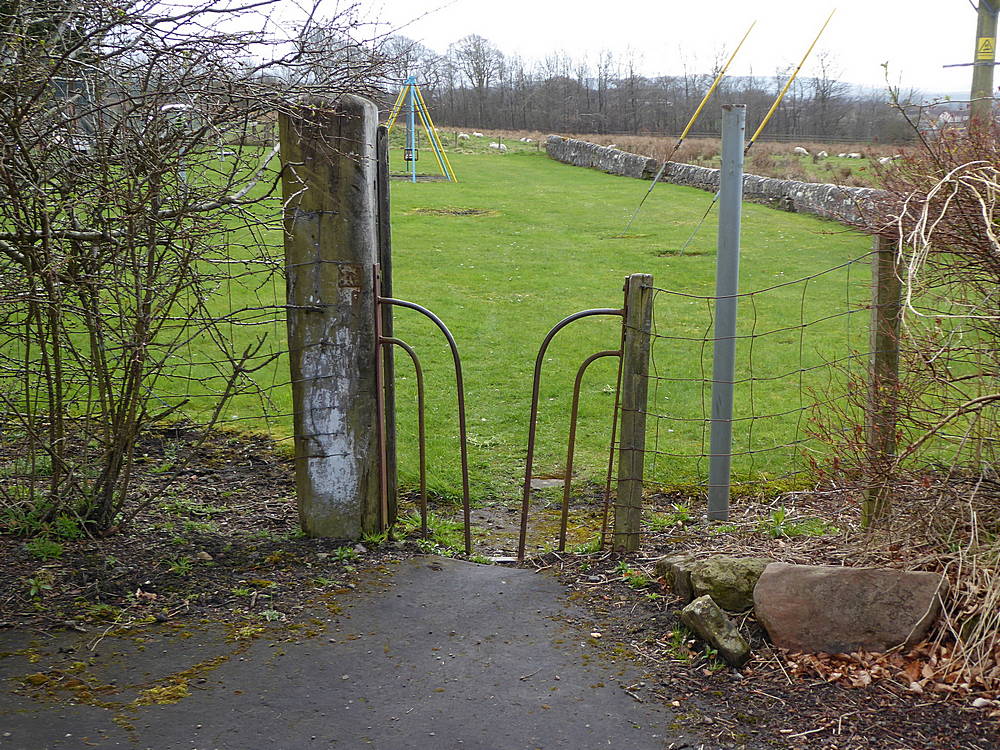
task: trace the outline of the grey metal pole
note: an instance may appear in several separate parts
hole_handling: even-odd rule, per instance
[[[743,164],[746,110],[745,105],[723,105],[723,116],[717,251],[715,339],[714,344],[708,511],[710,520],[727,520],[729,511],[736,334],[736,326],[743,175]]]

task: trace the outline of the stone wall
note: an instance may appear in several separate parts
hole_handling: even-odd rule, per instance
[[[864,212],[883,192],[873,189],[775,179],[744,174],[744,200],[767,205],[783,210],[811,214],[850,224],[860,223]],[[546,151],[551,158],[571,165],[598,169],[608,173],[648,180],[653,179],[662,163],[654,159],[579,140],[550,135],[546,143]],[[660,181],[716,192],[719,188],[719,170],[669,161]]]

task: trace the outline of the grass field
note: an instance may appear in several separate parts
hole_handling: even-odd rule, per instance
[[[505,155],[486,147],[488,139],[476,139],[449,150],[460,183],[392,181],[394,295],[428,306],[444,319],[456,337],[465,365],[472,483],[476,498],[513,498],[522,479],[533,363],[538,347],[549,328],[565,316],[584,308],[621,306],[623,280],[629,273],[651,273],[656,286],[698,296],[714,293],[714,213],[683,255],[676,254],[712,200],[708,193],[660,184],[625,240],[617,237],[647,186],[642,182],[555,163],[534,145],[509,142]],[[740,343],[737,379],[755,378],[737,387],[737,418],[779,413],[845,389],[828,367],[800,373],[865,346],[864,314],[829,320],[799,330],[798,325],[851,307],[859,311],[867,298],[867,265],[863,265],[744,300],[739,335],[759,334]],[[704,481],[706,447],[703,417],[710,402],[711,345],[702,343],[711,326],[711,306],[705,301],[659,292],[656,299],[656,333],[693,340],[655,339],[650,411],[672,419],[650,420],[650,447],[667,454],[650,460],[650,479],[669,486]],[[740,290],[758,289],[813,274],[866,253],[869,241],[832,223],[748,204],[745,208]],[[620,328],[617,318],[583,320],[556,336],[543,373],[536,475],[558,475],[563,472],[572,382],[579,363],[592,352],[617,347]],[[395,310],[396,334],[411,343],[421,356],[428,385],[429,486],[440,495],[455,496],[460,488],[454,382],[447,344],[430,322],[407,310]],[[600,481],[606,467],[616,369],[613,359],[596,362],[583,384],[575,479]],[[287,362],[283,357],[256,376],[261,385],[275,386],[264,403],[257,395],[235,399],[223,413],[223,424],[289,436]],[[416,484],[415,391],[412,369],[404,355],[397,356],[401,480],[408,486]],[[756,451],[800,439],[807,430],[807,414],[793,413],[780,418],[739,422],[735,449]],[[792,449],[737,458],[733,469],[743,478],[777,477],[802,466],[800,450]],[[251,277],[222,289],[217,304],[234,307],[281,304],[284,293],[276,277],[261,287]],[[229,329],[236,350],[266,330],[275,349],[283,347],[284,325],[269,313],[270,325]],[[280,256],[281,236],[275,232],[257,239]],[[434,170],[432,153],[421,152],[421,172]],[[207,341],[192,353],[211,360]],[[393,151],[393,171],[402,171],[399,151]],[[233,246],[251,243],[236,231]],[[183,380],[184,393],[191,393],[193,380]]]
[[[700,296],[714,293],[714,222],[709,220],[683,256],[676,255],[712,198],[703,191],[659,185],[626,239],[616,239],[646,187],[645,183],[554,163],[532,145],[509,143],[510,152],[502,155],[473,140],[450,155],[460,183],[392,183],[395,294],[429,306],[445,319],[458,339],[466,367],[474,485],[479,495],[510,496],[521,480],[534,356],[547,330],[566,315],[588,307],[618,307],[625,275],[651,272],[656,286]],[[703,416],[710,397],[702,382],[675,382],[711,376],[711,348],[700,341],[710,326],[711,310],[705,301],[658,293],[656,304],[657,332],[698,341],[656,340],[653,366],[663,379],[653,383],[650,411],[692,421],[651,421],[651,445],[666,453],[703,454]],[[782,412],[815,398],[802,387],[827,394],[831,375],[827,368],[775,381],[760,381],[845,356],[851,346],[862,347],[866,330],[857,315],[849,331],[843,317],[809,327],[801,338],[796,329],[756,338],[751,368],[749,341],[740,347],[738,379],[754,376],[752,403],[749,382],[739,388],[736,417]],[[815,273],[865,253],[869,241],[832,223],[745,205],[741,289],[756,289]],[[592,352],[618,346],[616,319],[583,320],[560,334],[551,347],[542,382],[538,474],[562,473],[572,382],[577,365]],[[767,294],[746,304],[740,334],[759,333],[817,319],[866,301],[867,265]],[[440,492],[453,492],[457,486],[456,424],[447,350],[429,325],[404,311],[396,314],[397,333],[418,347],[429,371],[432,484]],[[616,368],[612,359],[595,364],[584,383],[576,477],[597,480],[605,467]],[[756,450],[789,442],[808,429],[802,416],[740,423],[736,445]],[[652,479],[669,485],[701,480],[705,465],[700,459],[661,457],[650,464]],[[737,472],[743,477],[778,476],[801,464],[794,449],[736,461]],[[409,380],[402,380],[398,406],[402,434],[414,434]],[[413,445],[401,445],[403,478],[413,480]],[[399,359],[400,377],[409,377],[409,365]],[[430,155],[422,153],[422,169],[430,170]],[[468,208],[487,215],[462,215]]]

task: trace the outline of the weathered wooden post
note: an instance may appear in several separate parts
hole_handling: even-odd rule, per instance
[[[287,285],[287,319],[294,413],[296,489],[301,526],[308,535],[355,539],[379,528],[378,442],[376,436],[376,392],[373,269],[378,257],[376,144],[377,108],[372,102],[346,94],[335,101],[317,97],[304,101],[279,117],[280,141],[284,170],[282,177]]]
[[[614,521],[613,548],[620,552],[634,551],[639,548],[644,468],[649,356],[653,306],[653,277],[647,274],[633,274],[626,279],[623,357],[622,367],[619,469]]]
[[[899,382],[899,336],[902,283],[897,270],[898,242],[877,236],[873,240],[872,273],[872,313],[870,333],[870,364],[866,421],[866,435],[868,462],[872,470],[872,486],[868,488],[862,506],[862,526],[868,527],[880,521],[889,511],[889,488],[891,466],[895,457]]]

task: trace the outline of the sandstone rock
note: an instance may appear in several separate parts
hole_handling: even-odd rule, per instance
[[[939,612],[941,598],[947,589],[947,581],[940,575],[927,572],[910,572],[885,569],[795,565],[773,563],[767,566],[754,591],[754,606],[758,621],[765,628],[775,645],[792,650],[810,652],[845,653],[861,650],[881,652],[901,644],[912,644],[922,640]]]
[[[657,561],[655,569],[658,578],[662,578],[666,580],[673,593],[684,601],[689,602],[694,598],[692,589],[690,576],[691,570],[697,563],[696,557],[690,553],[684,553],[665,557]]]
[[[772,560],[765,558],[742,558],[716,556],[701,561],[694,565],[690,572],[691,586],[694,598],[707,594],[722,608],[731,611],[743,611],[752,608],[754,603],[753,596],[754,587],[765,568]]]
[[[746,640],[739,632],[735,625],[708,594],[694,600],[681,611],[681,621],[717,650],[719,654],[732,666],[739,667],[746,663],[750,656],[750,648]]]

